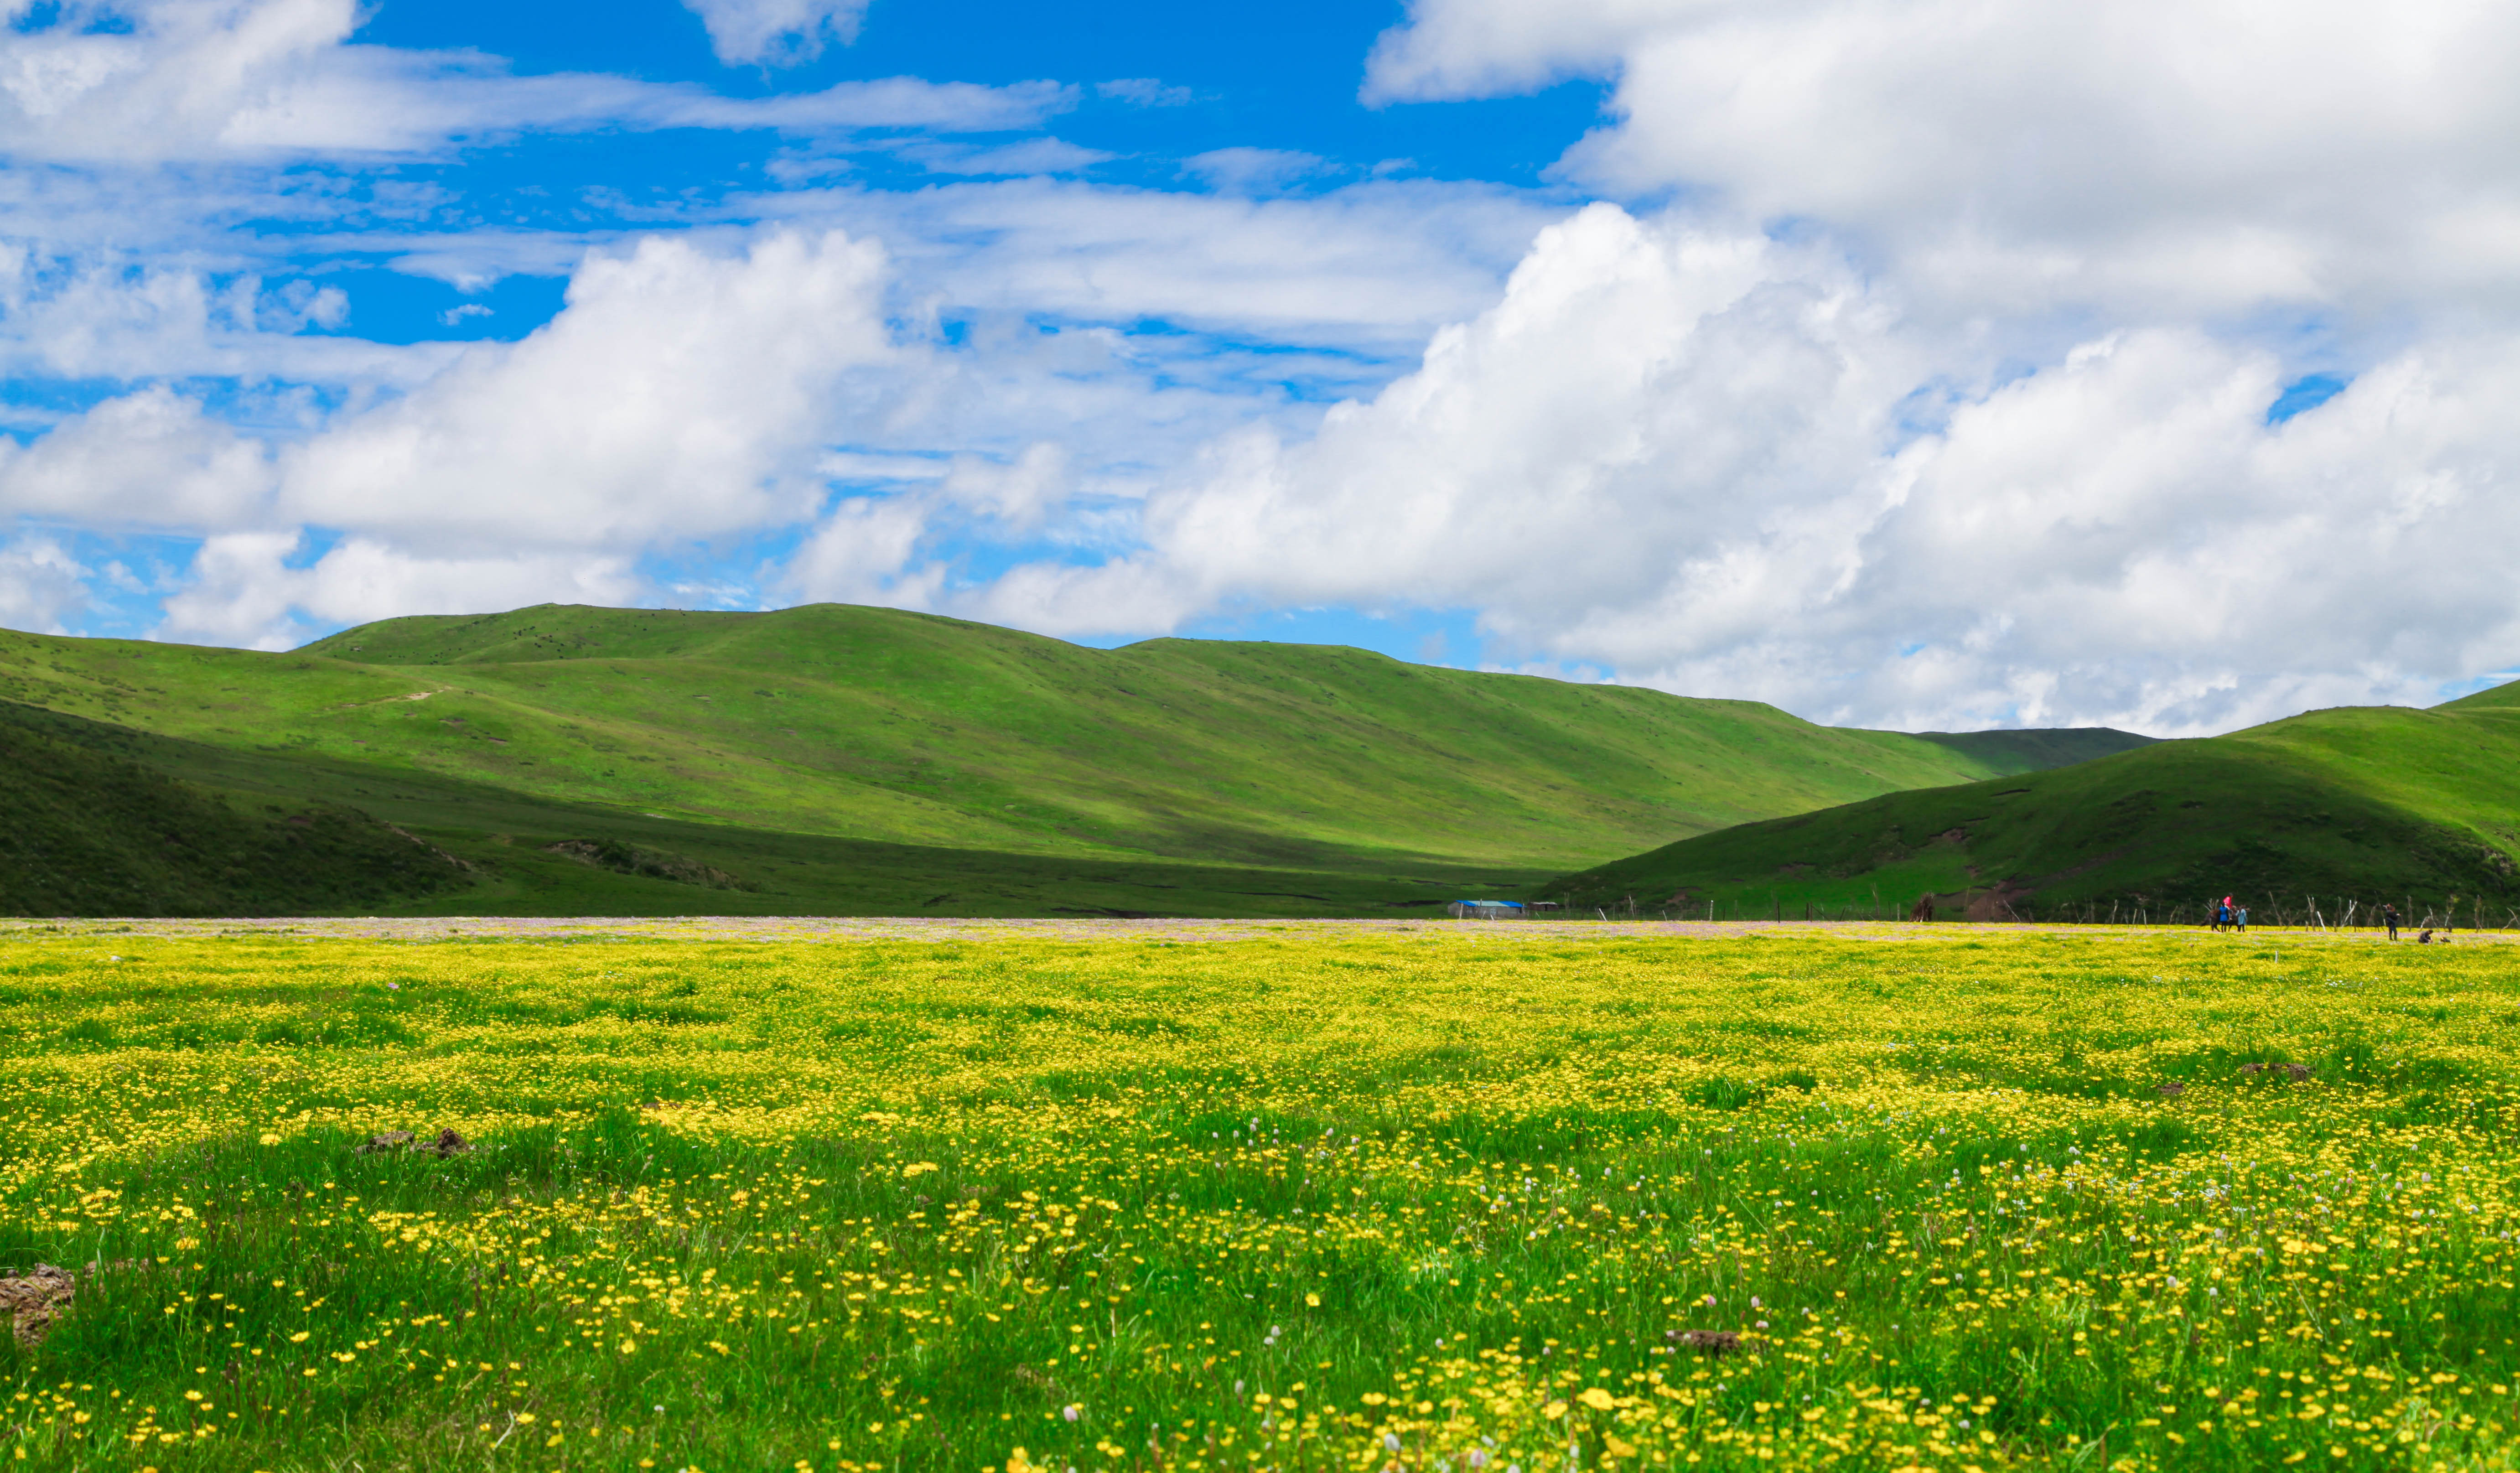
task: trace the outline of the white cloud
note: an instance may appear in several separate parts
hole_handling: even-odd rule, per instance
[[[1435,336],[1421,370],[1329,416],[1308,440],[1252,432],[1219,439],[1193,472],[1147,501],[1144,552],[1101,567],[1028,566],[962,607],[1058,633],[1164,629],[1227,603],[1470,606],[1505,645],[1696,694],[1764,697],[1818,717],[1913,725],[2105,722],[2160,732],[2205,732],[2319,703],[2422,696],[2520,650],[2520,587],[2485,549],[2520,536],[2520,504],[2496,493],[2520,438],[2495,407],[2520,388],[2520,335],[2488,335],[2408,352],[2371,369],[2335,400],[2278,426],[2265,418],[2285,375],[2273,356],[2180,327],[2103,335],[2026,379],[1970,393],[1938,434],[1903,431],[1901,405],[1946,346],[1829,250],[1596,208],[1545,234],[1496,307]]]
[[[562,313],[520,342],[473,344],[437,378],[406,396],[344,420],[284,454],[280,513],[292,521],[376,532],[437,549],[486,545],[622,549],[655,538],[692,537],[802,519],[821,493],[812,471],[820,449],[846,428],[851,376],[896,361],[881,310],[883,256],[875,246],[832,235],[771,234],[739,256],[709,255],[686,241],[648,237],[626,254],[592,256],[573,277]]]
[[[0,542],[0,628],[54,634],[68,633],[63,620],[89,603],[85,583],[91,572],[76,561],[55,538],[33,534]]]
[[[900,78],[841,83],[819,92],[752,100],[724,97],[702,88],[583,72],[516,76],[498,60],[470,52],[416,52],[351,43],[359,20],[354,0],[71,0],[43,27],[0,32],[0,155],[23,160],[119,161],[434,154],[455,144],[534,130],[564,131],[610,127],[767,129],[805,134],[890,127],[954,132],[1027,129],[1075,105],[1079,90],[1047,81],[999,87]],[[808,34],[825,34],[847,9],[813,0],[726,5],[768,22],[790,13],[816,22]],[[126,22],[117,30],[95,29],[106,19]]]
[[[1185,160],[1185,171],[1204,181],[1212,189],[1231,194],[1268,194],[1330,170],[1329,161],[1310,153],[1242,147],[1207,151]]]
[[[883,313],[884,262],[879,249],[837,233],[768,232],[741,250],[710,252],[692,240],[652,238],[582,262],[560,316],[522,340],[436,351],[437,372],[404,392],[365,392],[328,419],[248,434],[162,383],[139,388],[70,417],[24,448],[0,438],[0,513],[108,531],[146,530],[203,537],[183,590],[164,603],[166,635],[280,647],[313,628],[424,608],[445,611],[565,596],[628,603],[644,589],[632,563],[649,548],[809,521],[825,497],[824,446],[880,424],[894,375],[917,368],[917,354],[896,347]],[[343,538],[308,566],[292,566],[310,526]],[[26,588],[52,589],[67,572],[45,561],[12,574]],[[26,593],[6,607],[69,606]],[[266,293],[241,292],[233,309],[250,313]],[[301,294],[297,311],[319,311],[319,295]]]
[[[543,553],[423,558],[370,539],[349,538],[308,565],[292,566],[305,540],[296,532],[228,533],[205,540],[194,558],[186,588],[165,600],[163,621],[151,637],[278,649],[291,647],[325,630],[397,615],[495,611],[549,601],[618,604],[633,603],[645,588],[621,557]]]
[[[863,20],[868,0],[684,0],[686,7],[701,17],[717,59],[728,66],[793,66],[818,58],[828,43],[853,44]]]
[[[1186,86],[1167,85],[1157,78],[1138,77],[1107,80],[1095,85],[1096,95],[1102,99],[1139,107],[1185,107],[1195,99],[1193,90]]]
[[[1082,147],[1057,138],[1039,138],[986,149],[944,143],[917,144],[894,151],[934,172],[961,175],[1036,175],[1077,172],[1115,156],[1109,154]]]
[[[1288,343],[1414,354],[1434,328],[1479,310],[1542,226],[1568,213],[1566,206],[1499,186],[1419,180],[1365,182],[1302,199],[1250,200],[1037,179],[938,186],[904,194],[860,190],[804,191],[743,199],[736,206],[771,219],[835,224],[883,239],[913,290],[943,307],[1053,316],[1076,322],[1128,323],[1145,318]]]
[[[336,384],[349,389],[346,407],[329,416],[291,388],[233,392],[221,418],[160,381],[103,401],[22,449],[0,440],[0,511],[96,527],[217,533],[306,523],[433,541],[482,536],[571,546],[710,532],[805,517],[820,494],[812,463],[821,446],[847,431],[842,379],[896,359],[883,319],[881,252],[835,233],[773,235],[717,254],[691,240],[654,238],[582,262],[562,315],[518,343],[387,345],[292,335],[292,328],[338,315],[338,291],[238,277],[221,284],[196,273],[85,270],[35,283],[21,269],[0,296],[0,360],[36,375],[136,379],[201,375]],[[261,421],[258,433],[233,427],[232,417]]]
[[[1044,441],[1029,445],[1010,463],[1002,464],[971,455],[957,456],[938,488],[940,497],[1014,529],[1034,529],[1066,501],[1073,485],[1069,452],[1059,444]]]
[[[911,567],[928,524],[928,507],[913,497],[853,497],[839,501],[816,526],[782,569],[785,586],[801,601],[853,603],[920,609],[931,607],[943,581],[943,569],[932,563]]]
[[[23,450],[0,439],[0,510],[25,516],[72,521],[91,528],[225,528],[259,519],[272,488],[273,472],[268,448],[202,415],[200,405],[159,385],[103,403],[62,424]]]
[[[2520,251],[2520,156],[2500,145],[2520,122],[2510,62],[2520,51],[2520,10],[2460,0],[2413,0],[2382,7],[2325,0],[2272,11],[2258,0],[2109,0],[2070,6],[1988,5],[1975,0],[1828,0],[1754,7],[1705,0],[1419,0],[1372,57],[1368,95],[1379,100],[1486,95],[1578,73],[1614,77],[1613,118],[1567,156],[1572,176],[1624,191],[1688,187],[1757,219],[1815,221],[1861,238],[1927,307],[1980,315],[2041,309],[2062,298],[2122,304],[2135,311],[2227,312],[2272,301],[2366,308],[2393,301],[2439,307],[2445,290],[2514,304]]]
[[[921,456],[871,454],[855,451],[834,451],[818,462],[818,471],[837,482],[891,482],[935,480],[950,473],[951,462],[939,458]]]
[[[22,247],[0,263],[0,369],[22,377],[135,380],[165,377],[206,377],[327,382],[410,383],[433,371],[447,356],[433,344],[399,346],[308,332],[341,326],[351,305],[342,290],[301,279],[275,284],[248,273],[220,276],[183,268],[130,269],[89,260],[41,259]]]

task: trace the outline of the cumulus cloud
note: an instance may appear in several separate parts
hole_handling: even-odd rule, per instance
[[[23,516],[75,520],[94,528],[226,528],[258,518],[271,490],[273,470],[267,447],[203,415],[200,404],[160,385],[106,401],[23,448],[0,438],[0,509]]]
[[[1100,568],[1020,568],[972,605],[1037,627],[1082,633],[1170,626],[1226,603],[1466,605],[1507,645],[1695,694],[1760,696],[1820,717],[1904,724],[2105,722],[2160,732],[2199,732],[2347,699],[2419,698],[2520,648],[2520,589],[2495,561],[2461,553],[2520,534],[2520,507],[2493,491],[2520,439],[2492,407],[2520,385],[2520,338],[2497,335],[2400,354],[2315,411],[2270,424],[2284,370],[2271,354],[2172,328],[2102,335],[2044,371],[1970,394],[1932,434],[1903,429],[1905,401],[1939,361],[1908,330],[1896,301],[1831,250],[1596,206],[1546,233],[1493,309],[1436,335],[1422,367],[1370,400],[1339,406],[1309,439],[1249,432],[1216,441],[1197,471],[1148,499],[1142,552]]]
[[[185,590],[164,604],[169,635],[265,645],[344,620],[571,595],[625,602],[644,586],[632,571],[642,550],[812,521],[826,497],[825,448],[881,421],[893,372],[916,366],[884,318],[885,260],[879,248],[837,232],[768,232],[742,248],[712,250],[688,238],[650,238],[581,262],[558,317],[516,343],[482,342],[437,353],[434,372],[400,393],[378,383],[328,418],[306,411],[306,424],[247,432],[164,383],[106,399],[24,445],[0,437],[0,513],[104,530],[166,532],[203,537]],[[22,589],[49,589],[77,569],[40,558],[14,574]],[[319,558],[298,566],[307,527],[340,538]],[[12,596],[36,617],[60,599]]]
[[[1575,0],[1540,7],[1500,0],[1419,0],[1372,56],[1367,94],[1379,101],[1486,95],[1583,73],[1613,78],[1612,118],[1566,157],[1570,177],[1627,192],[1685,186],[1763,220],[1796,218],[1865,235],[1913,289],[1939,288],[1964,312],[2018,311],[2065,295],[2196,313],[2278,300],[2358,306],[2443,290],[2487,293],[2508,306],[2520,244],[2520,161],[2498,144],[2520,120],[2508,76],[2520,47],[2520,11],[2460,0],[2416,0],[2381,8],[2325,0],[2273,12],[2253,0],[2110,0],[2075,6],[1989,6],[1973,0],[1817,0],[1811,4],[1745,6],[1703,0]]]
[[[617,604],[633,602],[645,587],[622,557],[562,553],[425,557],[368,538],[349,538],[303,566],[292,561],[307,545],[303,533],[283,531],[223,534],[206,539],[194,558],[186,587],[167,599],[155,638],[278,649],[292,647],[315,634],[345,625],[409,614],[478,612],[548,601]]]
[[[686,7],[701,17],[717,59],[728,66],[795,66],[819,57],[828,43],[851,44],[855,40],[866,10],[866,0],[685,0]]]
[[[691,537],[803,519],[820,494],[813,463],[851,410],[850,378],[892,362],[896,353],[882,315],[882,252],[844,235],[771,234],[738,256],[710,255],[689,241],[649,237],[625,253],[592,256],[573,277],[562,313],[518,344],[477,343],[415,392],[340,422],[283,454],[279,513],[293,522],[361,529],[441,549],[482,545],[625,548],[652,538]]]
[[[919,547],[929,526],[930,508],[922,497],[850,497],[837,502],[815,526],[781,571],[787,591],[802,601],[854,603],[922,609],[933,606],[944,579],[944,568],[931,561],[918,561]]]
[[[91,572],[72,558],[56,538],[30,534],[0,542],[0,627],[39,633],[68,633],[63,620],[88,603],[86,581]]]

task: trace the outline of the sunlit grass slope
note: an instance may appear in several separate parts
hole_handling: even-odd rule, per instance
[[[28,1467],[84,1470],[499,1469],[1128,1470],[1951,1470],[2501,1469],[2513,1463],[2520,1169],[2508,1147],[2520,1083],[2509,1039],[2520,992],[2503,947],[2392,948],[2330,939],[1974,934],[1970,940],[1626,939],[1490,925],[1383,937],[762,945],[472,938],[436,944],[22,934],[0,949],[0,1263],[100,1266],[38,1350],[0,1343],[9,1444]],[[448,1159],[353,1152],[372,1134],[449,1129],[474,1147]],[[1742,1336],[1734,1355],[1689,1349],[1689,1332]]]
[[[1456,894],[1516,893],[1544,876],[1527,870],[1438,862],[1329,870],[1209,864],[1087,853],[1023,853],[911,845],[691,822],[535,797],[461,778],[165,736],[0,701],[0,914],[181,915],[335,914],[551,915],[1353,915],[1434,906]],[[551,849],[594,840],[734,878],[733,886],[588,865]]]
[[[1353,648],[1161,640],[1107,652],[976,624],[894,611],[824,605],[750,616],[544,607],[476,619],[408,619],[347,632],[309,650],[401,668],[443,694],[372,719],[370,740],[414,763],[466,764],[473,776],[531,790],[636,803],[684,816],[918,842],[1030,849],[1090,848],[1262,863],[1306,863],[1363,853],[1535,863],[1619,835],[1678,833],[1961,773],[1973,760],[1905,736],[1820,729],[1761,705],[1414,666]],[[471,745],[448,741],[448,720],[464,720]]]
[[[1882,904],[1902,912],[1922,894],[2045,914],[2090,905],[2187,905],[2228,893],[2254,902],[2259,915],[2319,895],[2330,914],[2347,898],[2441,906],[2453,894],[2493,905],[2520,890],[2520,707],[2507,689],[2434,709],[2345,708],[2315,712],[2216,738],[2164,743],[2073,767],[1881,798],[1710,833],[1571,876],[1553,887],[1594,902],[1633,895],[1649,907],[1673,898],[1752,913]]]
[[[415,781],[627,820],[958,850],[1341,871],[1448,865],[1526,873],[1589,862],[1680,834],[1896,789],[2005,772],[2047,756],[1953,740],[1817,727],[1756,702],[1684,699],[1646,691],[1415,666],[1350,648],[1160,640],[1106,652],[965,621],[826,604],[757,615],[547,606],[477,618],[406,618],[350,631],[290,654],[8,635],[0,638],[0,696],[172,738],[283,760],[314,786],[386,792]],[[449,800],[431,835],[458,844],[501,829],[458,815]],[[283,768],[263,763],[254,782],[287,784]]]

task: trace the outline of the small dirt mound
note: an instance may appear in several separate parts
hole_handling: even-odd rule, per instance
[[[14,1334],[20,1346],[31,1349],[41,1345],[61,1314],[67,1309],[75,1295],[76,1277],[68,1272],[53,1265],[39,1264],[22,1276],[0,1277],[0,1309],[11,1315]]]
[[[2156,1086],[2155,1093],[2165,1099],[2182,1097],[2186,1092],[2186,1087],[2182,1082],[2166,1082]]]
[[[714,889],[750,890],[757,887],[737,876],[685,856],[606,839],[567,840],[544,846],[546,851],[589,866],[621,873]]]
[[[471,1151],[474,1146],[451,1128],[444,1128],[432,1138],[423,1139],[410,1131],[389,1131],[373,1137],[354,1151],[358,1155],[382,1154],[404,1150],[430,1155],[443,1159]]]
[[[2298,1080],[2309,1080],[2315,1071],[2309,1066],[2296,1063],[2262,1061],[2243,1064],[2239,1072],[2243,1077]]]
[[[1695,1350],[1712,1359],[1757,1349],[1760,1343],[1757,1337],[1727,1330],[1688,1329],[1667,1332],[1667,1339],[1680,1348]]]

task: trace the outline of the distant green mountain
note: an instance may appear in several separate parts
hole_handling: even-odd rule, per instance
[[[1963,734],[1918,733],[1918,738],[1954,750],[1990,767],[1998,777],[2048,770],[2093,760],[2152,744],[2158,739],[2107,728],[1989,731]]]
[[[2507,686],[2434,709],[2348,708],[2314,712],[2219,737],[2160,743],[2054,771],[1903,793],[1711,832],[1564,877],[1544,888],[1589,905],[1627,904],[1755,915],[1905,913],[1922,896],[1978,918],[2043,915],[2195,913],[2208,897],[2235,894],[2261,918],[2318,908],[2332,918],[2348,900],[2440,908],[2454,894],[2487,907],[2520,902],[2520,687]]]
[[[1671,838],[1891,791],[2010,773],[2130,736],[2072,733],[1926,737],[1818,727],[1762,704],[1421,666],[1341,647],[1164,639],[1108,651],[932,615],[830,604],[739,615],[545,605],[493,616],[401,618],[347,631],[289,654],[0,634],[0,697],[160,738],[151,759],[178,781],[256,803],[326,802],[395,824],[477,867],[464,889],[413,895],[417,909],[1028,913],[1342,914],[1431,903],[1456,892],[1520,890],[1546,874]],[[695,887],[667,877],[706,870],[740,882]],[[635,851],[665,857],[626,868],[587,858]]]

